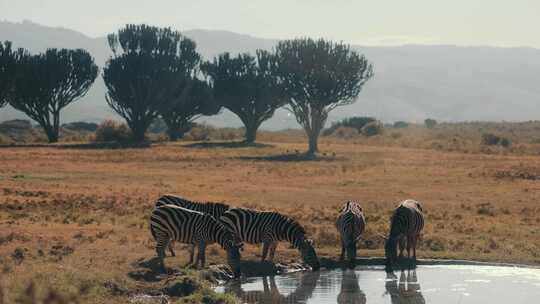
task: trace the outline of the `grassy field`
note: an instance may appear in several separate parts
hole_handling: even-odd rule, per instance
[[[359,256],[382,256],[383,241],[378,235],[388,233],[389,215],[401,199],[413,198],[422,201],[427,214],[427,223],[418,251],[419,257],[454,258],[540,264],[540,213],[539,196],[540,157],[521,151],[493,151],[483,154],[481,149],[439,149],[415,145],[389,133],[380,139],[359,140],[330,137],[323,137],[320,147],[326,158],[314,161],[302,161],[296,154],[306,148],[305,139],[293,132],[285,135],[263,134],[258,147],[239,147],[233,144],[183,142],[154,144],[150,149],[76,149],[64,147],[0,148],[0,301],[32,301],[24,298],[34,293],[39,298],[58,296],[77,297],[83,302],[116,303],[127,300],[129,295],[163,289],[168,283],[150,270],[147,263],[155,254],[153,241],[149,233],[148,218],[155,200],[162,194],[171,193],[201,201],[222,201],[237,206],[280,211],[295,218],[304,225],[315,242],[319,256],[337,257],[339,253],[338,236],[334,223],[338,209],[345,200],[353,199],[361,203],[367,217],[367,230],[359,248]],[[279,244],[276,259],[285,262],[299,259],[298,253],[286,244]],[[167,266],[177,268],[187,262],[185,246],[177,245],[178,258],[166,258]],[[224,254],[218,246],[212,246],[207,252],[211,263],[224,263]],[[261,247],[249,245],[242,255],[246,259],[259,259]],[[201,274],[188,271],[182,279],[200,278]],[[182,301],[199,302],[200,294]],[[394,137],[400,142],[392,144],[384,143]]]

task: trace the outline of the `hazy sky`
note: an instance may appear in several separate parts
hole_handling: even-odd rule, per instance
[[[300,36],[325,37],[357,44],[382,45],[407,44],[405,43],[510,46],[527,46],[540,48],[540,0],[265,0],[143,0],[0,0],[0,20],[15,21],[30,20],[41,24],[71,28],[92,36],[100,36],[115,30],[126,23],[144,23],[173,27],[179,30],[196,29],[220,29],[267,38],[288,38]]]

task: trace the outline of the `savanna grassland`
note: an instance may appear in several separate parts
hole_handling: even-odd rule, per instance
[[[76,295],[81,302],[119,303],[135,293],[162,289],[166,282],[149,270],[148,261],[155,256],[154,243],[149,232],[148,219],[155,200],[162,194],[171,193],[202,201],[224,201],[231,205],[279,211],[293,217],[303,224],[314,240],[319,256],[337,257],[339,253],[338,236],[334,223],[339,208],[345,200],[353,199],[361,202],[367,218],[367,230],[359,246],[359,256],[383,256],[383,239],[378,235],[387,233],[390,213],[400,200],[413,198],[423,202],[427,223],[418,251],[419,258],[455,258],[535,264],[540,264],[540,160],[535,151],[540,151],[534,142],[520,144],[516,138],[511,149],[480,147],[477,135],[453,137],[451,130],[440,136],[434,131],[413,130],[396,130],[368,139],[354,135],[322,137],[320,160],[304,160],[298,153],[306,148],[305,139],[297,132],[260,134],[259,145],[250,147],[214,141],[202,142],[154,143],[151,148],[128,149],[85,149],[61,145],[49,147],[3,147],[0,151],[0,300],[23,302],[35,292],[37,298],[59,294],[69,298]],[[298,253],[286,244],[279,244],[275,259],[284,262],[299,259]],[[168,267],[178,268],[187,262],[187,247],[177,244],[178,257],[165,259]],[[211,263],[224,263],[224,253],[214,244],[206,252]],[[242,258],[255,259],[260,257],[260,246],[247,246]],[[198,275],[186,269],[186,278]],[[192,297],[181,301],[201,301]]]

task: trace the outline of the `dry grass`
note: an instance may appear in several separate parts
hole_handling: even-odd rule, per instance
[[[154,201],[160,194],[175,193],[197,200],[225,201],[232,205],[279,211],[292,216],[301,222],[315,241],[321,256],[337,256],[339,251],[334,222],[338,208],[347,199],[359,200],[366,212],[367,230],[359,252],[360,256],[382,255],[382,241],[377,234],[387,232],[390,212],[401,199],[413,198],[423,202],[427,211],[427,224],[419,250],[419,257],[441,257],[540,264],[540,208],[537,203],[540,186],[535,179],[501,176],[500,172],[520,170],[536,174],[540,167],[540,158],[532,155],[467,153],[405,148],[400,144],[380,144],[393,138],[387,133],[384,138],[350,140],[323,138],[319,148],[328,156],[325,160],[298,161],[293,157],[283,157],[305,149],[303,138],[296,131],[281,133],[263,132],[259,138],[266,144],[255,147],[222,144],[192,145],[188,142],[169,144],[155,144],[152,148],[108,150],[45,148],[0,148],[0,295],[12,299],[28,293],[29,282],[52,289],[68,297],[78,296],[82,302],[116,303],[127,300],[128,292],[161,289],[163,284],[140,264],[154,256],[153,242],[148,230],[148,218]],[[299,257],[286,243],[278,246],[277,259],[286,262]],[[178,244],[179,257],[166,259],[166,263],[177,268],[188,260]],[[224,262],[223,250],[210,248],[208,257],[213,264]],[[242,255],[249,260],[259,257],[261,248],[250,246]],[[38,288],[36,292],[45,298],[47,290]]]

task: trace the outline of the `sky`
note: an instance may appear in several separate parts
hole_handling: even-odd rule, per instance
[[[502,46],[507,47],[529,47],[540,48],[540,0],[264,0],[104,0],[0,0],[0,20],[15,22],[26,20],[49,26],[58,26],[73,29],[94,37],[101,36],[114,31],[128,23],[144,23],[161,26],[169,26],[179,30],[201,29],[224,30],[265,38],[282,39],[304,36],[328,38],[363,45],[441,44]]]

